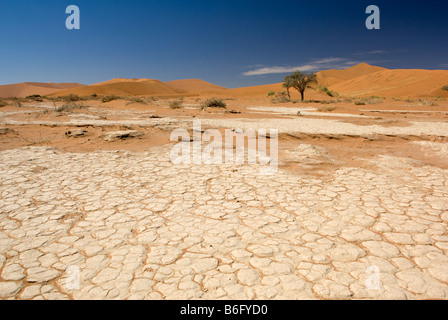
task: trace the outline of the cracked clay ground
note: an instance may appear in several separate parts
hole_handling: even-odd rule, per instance
[[[448,200],[448,170],[430,166],[415,166],[410,159],[380,156],[374,160],[377,170],[343,167],[336,170],[329,179],[302,177],[281,170],[274,176],[259,176],[257,165],[173,166],[166,153],[121,153],[110,151],[83,153],[65,153],[46,147],[24,147],[0,152],[0,298],[31,299],[333,299],[447,299],[448,295]],[[69,269],[74,266],[79,269],[79,288],[68,287]]]

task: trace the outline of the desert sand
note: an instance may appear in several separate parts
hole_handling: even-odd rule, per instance
[[[320,83],[339,93],[340,97],[331,97],[310,88],[306,94],[306,102],[280,103],[267,96],[269,91],[283,91],[280,84],[234,89],[226,89],[198,79],[167,82],[147,79],[115,79],[97,84],[50,93],[40,101],[24,100],[20,107],[12,101],[0,109],[0,299],[406,299],[448,299],[448,99],[441,87],[448,84],[448,71],[388,70],[363,64],[346,70],[330,70],[319,73]],[[259,175],[261,164],[173,164],[168,154],[177,141],[169,141],[173,130],[183,128],[192,133],[193,120],[201,120],[203,130],[214,128],[223,133],[225,129],[277,129],[279,133],[279,171],[273,175]],[[221,97],[228,107],[200,109],[201,103],[210,96]],[[70,95],[87,96],[83,100],[67,102],[56,97]],[[171,102],[182,98],[180,108],[170,108]],[[102,96],[119,95],[112,101],[102,102]],[[79,270],[79,275],[73,287],[73,270]]]

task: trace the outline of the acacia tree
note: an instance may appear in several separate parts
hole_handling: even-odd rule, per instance
[[[290,75],[285,77],[286,80],[288,80],[288,85],[291,84],[291,88],[292,87],[298,91],[301,95],[301,100],[304,101],[304,94],[305,90],[311,86],[311,84],[316,84],[318,83],[317,76],[315,73],[308,73],[310,74],[299,72],[301,71],[296,71]],[[286,83],[284,80],[284,85],[285,87]]]
[[[289,100],[291,100],[290,92],[290,88],[293,87],[295,82],[293,78],[291,78],[291,75],[288,75],[284,77],[283,83],[283,87],[286,88]]]

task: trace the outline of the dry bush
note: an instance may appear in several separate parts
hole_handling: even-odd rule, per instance
[[[115,95],[107,95],[109,96],[105,96],[102,98],[102,102],[105,103],[110,102],[114,100],[120,99],[121,98]]]
[[[225,103],[223,99],[214,98],[210,98],[206,100],[201,104],[201,110],[203,110],[210,107],[222,108],[226,108],[227,104]]]
[[[285,103],[292,102],[288,96],[287,96],[286,92],[282,91],[284,92],[278,92],[275,96],[275,97],[271,99],[271,102],[274,103]]]
[[[87,107],[78,104],[74,102],[68,102],[59,107],[55,106],[55,111],[58,112],[69,112],[73,110],[79,109],[83,109]]]
[[[331,112],[335,110],[337,108],[333,105],[322,105],[317,108],[317,111],[322,112]]]
[[[0,99],[0,108],[4,107],[8,105],[7,101],[3,100],[4,99]]]
[[[381,103],[385,100],[384,99],[380,97],[373,96],[371,97],[363,98],[356,100],[354,104],[357,105],[372,105]]]
[[[178,100],[174,100],[169,102],[169,108],[172,109],[178,109],[182,108],[183,100],[184,99],[180,99]]]
[[[437,105],[433,100],[425,99],[419,99],[418,101],[418,105],[421,106],[437,106]]]

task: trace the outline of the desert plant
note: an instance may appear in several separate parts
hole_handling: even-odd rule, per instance
[[[14,97],[13,96],[12,100],[15,105],[20,108],[21,107],[22,107],[24,100],[25,99]]]
[[[267,93],[268,98],[269,97],[275,95],[275,91],[271,91]]]
[[[355,101],[355,105],[370,105],[382,103],[384,101],[383,98],[375,96],[372,96],[370,97],[358,99],[359,100]]]
[[[325,93],[327,95],[331,97],[337,97],[340,95],[337,92],[330,90],[325,86],[317,86],[316,89],[323,93]]]
[[[169,102],[169,105],[170,109],[179,109],[181,108],[183,103],[183,99],[178,99],[180,100],[174,100]]]
[[[227,105],[226,104],[223,100],[224,99],[212,98],[208,98],[210,99],[206,99],[201,105],[201,110],[203,110],[210,107],[225,108],[226,108]]]
[[[317,109],[317,111],[322,112],[331,112],[335,110],[337,108],[333,105],[322,105],[324,106],[319,106]]]
[[[75,102],[81,100],[81,99],[78,95],[74,94],[70,94],[66,96],[64,96],[62,97],[64,101],[69,102]]]
[[[290,75],[285,77],[283,85],[285,86],[285,87],[290,85],[295,89],[301,94],[301,100],[304,101],[304,94],[307,88],[309,88],[312,84],[316,84],[318,83],[317,76],[315,73],[308,73],[310,74],[299,72],[301,71],[296,71]]]
[[[61,106],[55,106],[55,111],[58,112],[69,112],[76,109],[83,109],[86,107],[78,104],[74,102],[68,102],[66,103],[65,103]]]
[[[294,87],[295,81],[291,76],[292,75],[287,75],[286,77],[285,75],[282,86],[285,88],[286,88],[287,92],[288,98],[291,99],[290,92],[290,88]]]
[[[278,92],[275,96],[275,97],[271,99],[271,102],[274,103],[286,103],[291,102],[291,101],[288,95],[288,98],[287,95],[285,92]]]
[[[448,85],[447,85],[443,87],[442,86],[442,90],[448,91]]]
[[[129,97],[125,99],[128,101],[130,101],[125,105],[128,105],[134,103],[138,103],[145,104],[146,106],[147,102],[146,99],[145,99],[141,97]]]
[[[8,105],[7,101],[0,99],[0,108],[4,107]]]
[[[102,98],[102,102],[104,103],[111,102],[111,101],[119,99],[119,97],[115,95],[107,95],[109,96],[105,96]]]
[[[427,99],[419,99],[418,105],[421,106],[435,106],[437,105],[434,101]]]

